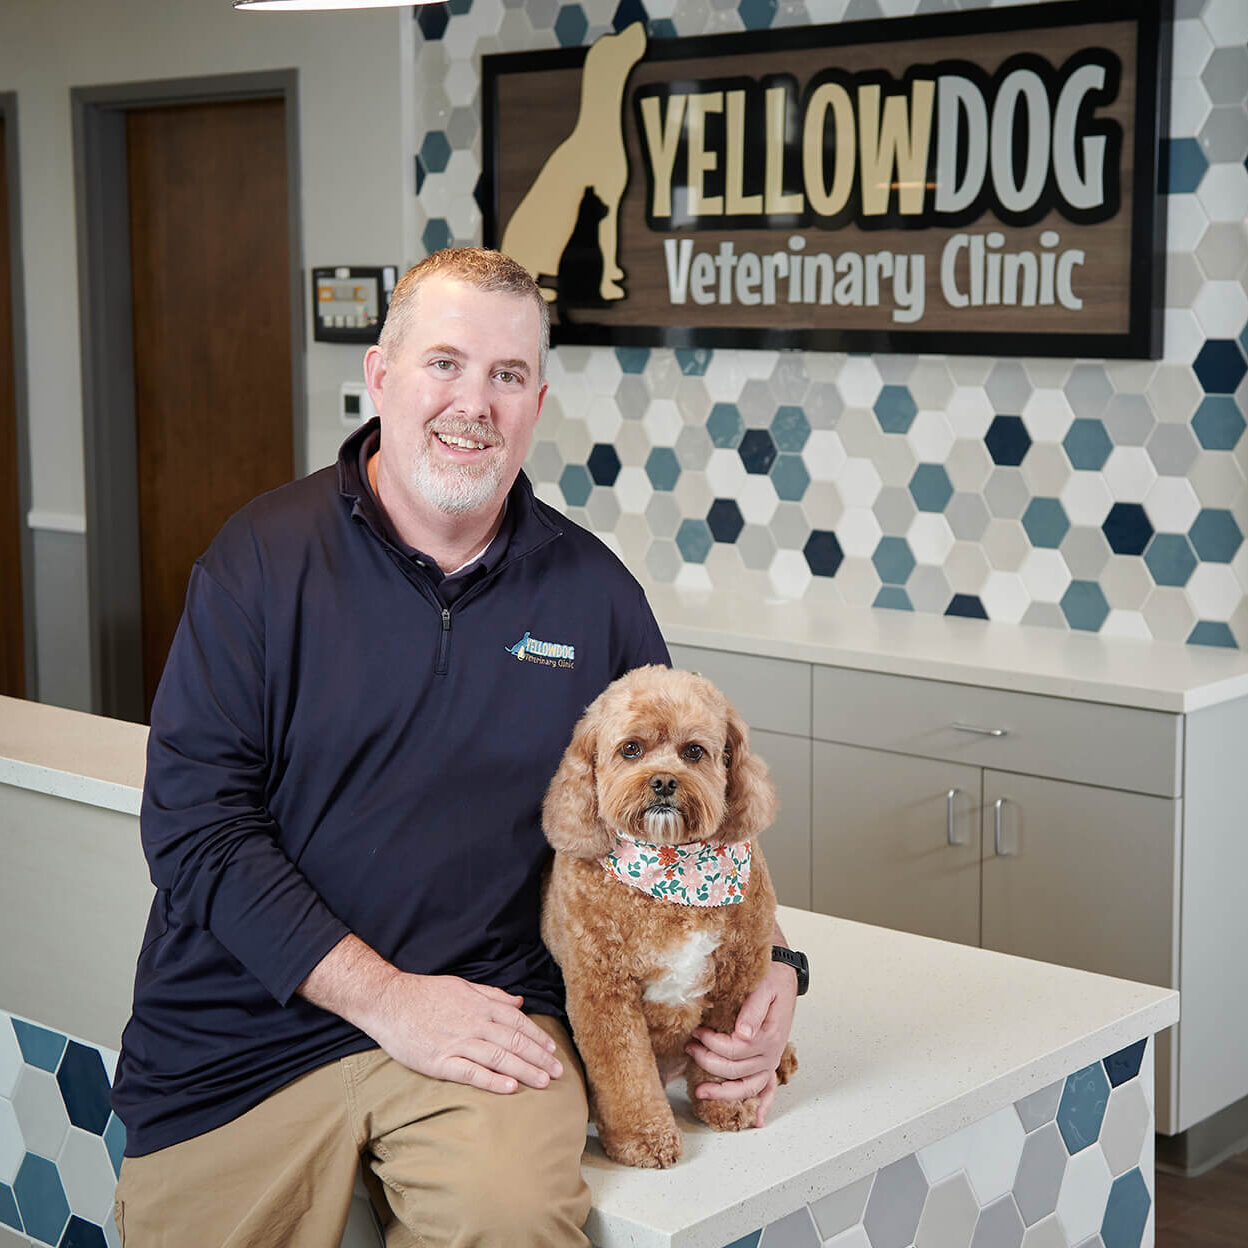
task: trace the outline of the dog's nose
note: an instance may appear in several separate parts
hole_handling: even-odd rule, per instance
[[[656,795],[662,797],[670,797],[678,787],[678,782],[675,777],[668,775],[654,775],[649,782],[650,786]]]

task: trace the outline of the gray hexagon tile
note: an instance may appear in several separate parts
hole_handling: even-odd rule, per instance
[[[821,1248],[821,1238],[814,1222],[809,1208],[803,1208],[766,1226],[759,1241],[759,1248]]]
[[[850,1186],[813,1202],[810,1208],[818,1231],[824,1240],[830,1240],[861,1221],[873,1181],[873,1176],[867,1176]]]
[[[914,1242],[914,1248],[969,1248],[978,1219],[979,1207],[965,1175],[959,1174],[930,1189],[921,1215]]]
[[[927,1183],[917,1159],[911,1156],[883,1169],[878,1173],[866,1206],[863,1222],[874,1248],[908,1248],[913,1242],[927,1194]]]
[[[1025,1225],[1030,1226],[1054,1212],[1068,1157],[1066,1149],[1056,1123],[1049,1123],[1027,1136],[1021,1153],[1014,1191],[1014,1196]]]
[[[1017,1207],[1012,1197],[1007,1196],[982,1209],[979,1214],[971,1243],[971,1248],[1021,1248],[1025,1228]]]
[[[1021,1248],[1068,1248],[1068,1242],[1065,1236],[1059,1219],[1054,1215],[1025,1230]]]

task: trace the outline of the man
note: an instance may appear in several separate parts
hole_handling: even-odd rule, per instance
[[[521,469],[546,392],[547,310],[527,272],[498,253],[469,249],[436,253],[400,281],[380,343],[366,354],[366,380],[380,418],[344,443],[338,465],[259,498],[230,520],[191,574],[186,609],[153,708],[142,818],[143,842],[158,890],[138,964],[133,1015],[124,1035],[113,1102],[128,1131],[116,1213],[125,1244],[337,1245],[362,1155],[393,1212],[388,1244],[582,1245],[589,1200],[578,1166],[587,1120],[583,1076],[561,1021],[561,983],[538,935],[539,882],[548,853],[540,829],[540,800],[582,709],[609,681],[638,664],[667,661],[667,651],[639,586],[597,540],[536,500]],[[773,1069],[792,1017],[793,972],[779,965],[745,1008],[735,1035],[706,1034],[693,1048],[731,1092],[774,1094]]]

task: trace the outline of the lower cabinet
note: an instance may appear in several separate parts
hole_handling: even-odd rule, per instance
[[[817,911],[1118,977],[1160,984],[1175,983],[1180,802],[1174,800],[821,741],[813,743],[813,802],[816,830],[812,847],[812,903]]]
[[[813,746],[813,803],[817,833],[813,839],[813,908],[824,913],[974,946],[980,943],[981,773],[979,768],[899,755],[877,750],[818,741]]]
[[[752,749],[767,762],[779,799],[779,809],[775,822],[759,840],[780,904],[805,909],[812,909],[811,818],[811,743],[809,739],[754,728],[750,733]]]
[[[1181,806],[1180,801],[1042,778],[985,770],[982,812],[981,944],[987,948],[1131,980],[1163,985],[1177,985],[1178,892]]]

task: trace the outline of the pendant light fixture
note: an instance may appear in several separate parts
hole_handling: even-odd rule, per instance
[[[284,12],[343,10],[395,7],[406,7],[413,4],[413,0],[234,0],[233,7],[240,11],[261,11]],[[414,0],[417,3],[438,3],[442,0]]]

